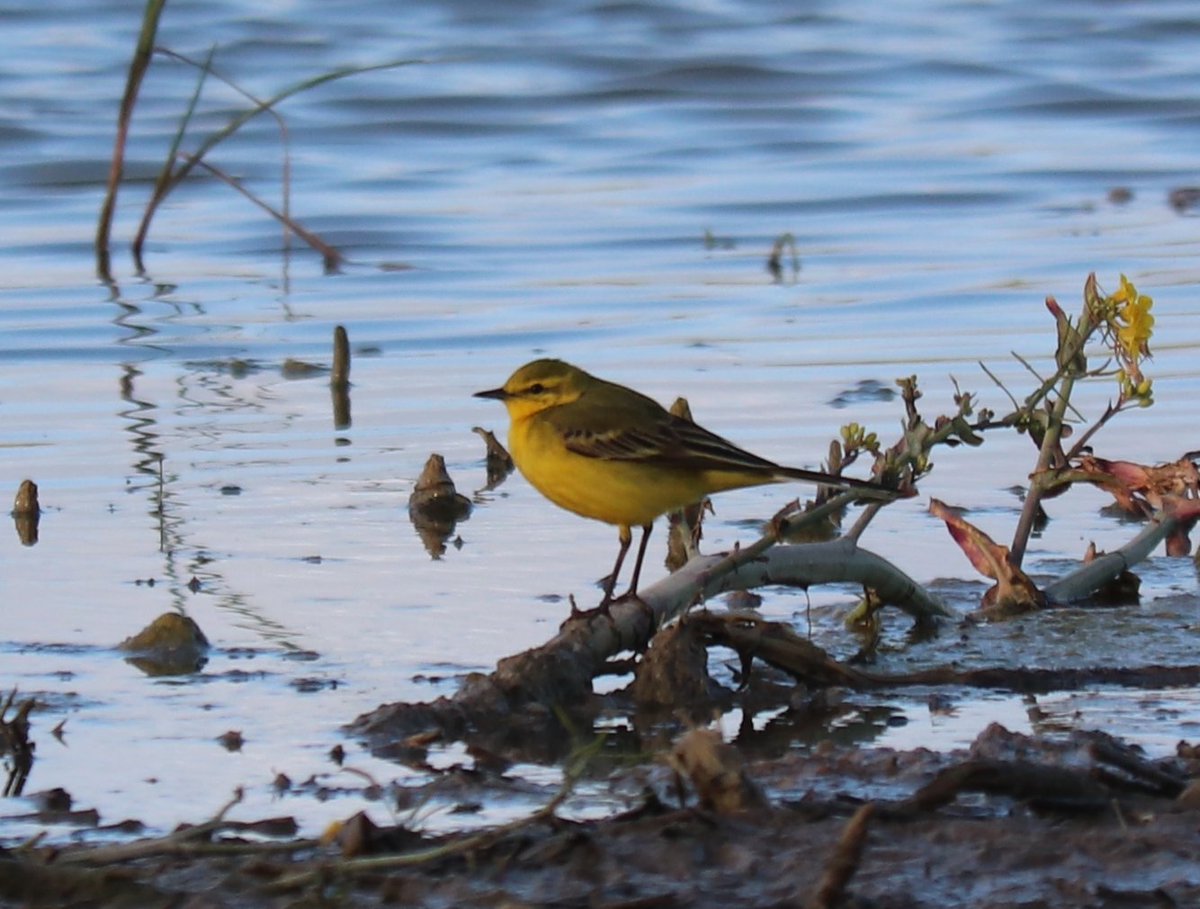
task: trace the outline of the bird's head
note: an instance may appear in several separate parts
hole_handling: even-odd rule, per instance
[[[594,380],[588,373],[563,361],[554,359],[539,359],[526,364],[515,371],[501,387],[476,393],[476,397],[496,399],[502,401],[507,407],[510,417],[515,420],[530,416],[551,407],[567,404],[577,400]]]

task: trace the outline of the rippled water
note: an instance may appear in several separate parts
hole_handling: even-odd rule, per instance
[[[325,275],[320,259],[230,189],[198,174],[166,202],[151,230],[144,275],[130,265],[127,245],[198,74],[183,63],[157,58],[139,97],[115,233],[113,285],[97,280],[92,242],[128,62],[139,25],[127,3],[8,4],[0,21],[0,486],[35,478],[47,510],[36,547],[6,535],[0,623],[0,684],[38,693],[50,709],[35,716],[38,754],[29,790],[63,786],[107,823],[132,815],[162,827],[204,816],[246,785],[245,817],[293,812],[309,832],[360,807],[357,799],[274,798],[271,778],[346,780],[326,754],[342,742],[350,765],[387,781],[408,773],[344,739],[339,726],[380,703],[452,691],[455,676],[544,639],[612,559],[613,531],[553,510],[518,479],[484,495],[445,556],[433,560],[408,522],[404,503],[429,452],[442,452],[462,490],[483,488],[482,447],[471,426],[503,427],[502,414],[470,396],[545,351],[667,399],[686,393],[699,420],[771,458],[815,465],[839,425],[851,418],[894,433],[899,405],[868,397],[833,406],[860,382],[920,374],[930,411],[948,408],[953,376],[1003,407],[977,360],[1017,387],[1027,376],[1009,351],[1046,362],[1048,293],[1073,307],[1089,270],[1111,289],[1123,271],[1156,298],[1156,404],[1102,435],[1104,454],[1162,461],[1199,447],[1193,409],[1200,374],[1200,250],[1195,213],[1168,204],[1170,191],[1198,183],[1200,23],[1191,4],[1031,3],[494,3],[322,4],[300,1],[274,4],[170,3],[158,42],[198,60],[214,45],[217,70],[260,98],[332,68],[410,61],[324,85],[286,101],[293,215],[349,257],[340,274]],[[994,440],[981,451],[945,453],[922,493],[973,506],[985,528],[1004,536],[1032,459],[1021,441]],[[148,679],[109,649],[161,613],[178,609],[196,619],[216,648],[199,678]],[[869,542],[922,580],[972,575],[919,500],[891,510]],[[210,161],[278,205],[282,156],[277,126],[263,117],[213,152]],[[1058,511],[1038,546],[1047,560],[1077,555],[1090,538],[1111,549],[1131,532],[1086,505]],[[335,428],[326,375],[293,378],[285,360],[328,363],[332,327],[346,325],[355,351],[352,426]],[[724,496],[707,535],[712,548],[747,536],[737,521],[774,512],[780,493],[760,490]],[[245,104],[231,89],[209,80],[185,150]],[[1191,564],[1157,559],[1148,570],[1147,597],[1197,588]],[[779,236],[793,235],[801,266],[773,282],[764,261]],[[225,752],[215,738],[234,728],[246,737],[241,752]],[[819,611],[851,599],[836,590],[813,596]],[[786,595],[773,608],[782,615],[805,607]],[[823,643],[846,647],[831,619]],[[1098,413],[1107,387],[1081,401]],[[65,718],[61,743],[44,733]]]

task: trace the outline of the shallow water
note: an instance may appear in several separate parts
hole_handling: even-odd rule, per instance
[[[900,421],[899,403],[869,397],[834,406],[861,382],[919,374],[929,412],[948,408],[953,376],[998,410],[1006,401],[975,364],[981,360],[1018,391],[1027,376],[1010,351],[1045,365],[1051,337],[1041,299],[1051,293],[1073,311],[1089,270],[1111,289],[1123,271],[1156,300],[1156,406],[1119,421],[1096,441],[1105,455],[1160,462],[1200,447],[1193,424],[1200,369],[1200,249],[1195,212],[1172,209],[1167,193],[1198,180],[1200,24],[1190,4],[800,4],[486,3],[322,4],[304,1],[260,6],[182,2],[167,7],[158,43],[199,59],[215,44],[218,70],[261,97],[333,67],[422,60],[328,84],[287,101],[293,214],[350,258],[340,275],[324,275],[319,259],[230,189],[197,175],[158,212],[141,276],[130,265],[127,244],[196,77],[195,69],[159,58],[141,90],[117,221],[113,286],[97,281],[91,244],[128,60],[139,25],[126,4],[8,5],[0,24],[0,488],[35,478],[46,509],[36,547],[1,537],[0,683],[44,698],[29,792],[61,785],[108,823],[133,815],[158,828],[204,817],[244,785],[243,818],[293,813],[308,833],[363,806],[362,797],[277,796],[275,774],[361,788],[327,753],[343,743],[348,766],[384,781],[415,782],[416,774],[371,756],[339,728],[378,703],[452,692],[457,676],[545,639],[565,614],[568,593],[587,602],[612,556],[613,530],[553,510],[517,478],[485,493],[442,558],[432,559],[406,518],[406,500],[428,454],[440,452],[463,492],[484,488],[482,447],[471,426],[504,427],[503,414],[470,396],[541,352],[561,356],[665,400],[686,394],[699,421],[771,458],[815,466],[840,423],[856,419],[888,438]],[[889,510],[867,541],[923,582],[974,576],[937,522],[922,512],[930,495],[971,507],[983,529],[1006,537],[1032,457],[1025,440],[992,439],[982,450],[945,452],[919,499]],[[199,676],[150,679],[110,649],[166,610],[186,611],[215,644]],[[1135,530],[1098,513],[1103,496],[1079,491],[1039,539],[1033,569],[1124,542]],[[906,726],[877,725],[877,742],[955,747],[992,719],[1022,716],[1021,701],[992,696],[960,704],[952,735],[911,705]],[[214,151],[211,161],[279,205],[279,131],[264,119]],[[333,325],[346,325],[355,351],[352,426],[335,427],[326,375],[288,378],[286,359],[327,364]],[[706,531],[709,548],[731,545],[793,492],[756,490],[723,496]],[[1157,558],[1146,569],[1143,613],[1168,594],[1197,595],[1192,563]],[[852,651],[835,618],[852,591],[815,591],[819,642]],[[242,99],[214,82],[206,86],[193,134],[220,127]],[[1195,735],[1195,699],[1186,692],[1149,745]],[[793,234],[801,266],[774,283],[764,264],[773,242]],[[1181,650],[1195,647],[1196,623],[1179,620],[1162,633]],[[1095,645],[1140,663],[1138,646],[1094,632]],[[1139,733],[1138,710],[1115,709],[1112,732]],[[790,593],[767,601],[773,616],[805,609]],[[1106,385],[1080,398],[1093,417],[1111,393]],[[215,739],[236,728],[246,741],[229,753]],[[31,825],[6,821],[0,837],[28,836]],[[61,743],[45,733],[65,718]]]

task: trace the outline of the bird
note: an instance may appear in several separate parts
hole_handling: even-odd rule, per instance
[[[541,358],[519,367],[501,387],[475,393],[475,397],[502,401],[510,418],[509,449],[519,471],[545,498],[570,512],[618,527],[619,549],[612,572],[603,582],[602,608],[607,611],[636,526],[643,530],[628,590],[620,599],[635,597],[648,540],[655,520],[661,515],[696,503],[717,492],[772,483],[797,480],[869,492],[872,498],[890,499],[896,495],[878,484],[808,469],[783,466],[753,454],[685,418],[674,415],[651,398],[632,389],[595,376],[562,360]]]

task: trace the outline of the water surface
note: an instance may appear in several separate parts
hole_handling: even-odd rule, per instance
[[[327,754],[342,743],[349,767],[403,785],[419,775],[371,756],[339,728],[378,703],[448,693],[460,675],[545,639],[565,614],[568,593],[586,603],[612,556],[613,530],[554,510],[518,479],[478,496],[475,512],[440,558],[431,558],[407,519],[405,502],[427,456],[439,451],[464,492],[484,489],[483,449],[471,426],[504,427],[499,410],[470,396],[539,354],[560,356],[667,401],[686,394],[698,420],[772,459],[815,466],[841,423],[856,419],[890,438],[902,415],[894,400],[835,400],[864,381],[919,374],[929,412],[948,409],[953,376],[998,410],[1006,400],[976,366],[980,359],[1018,392],[1028,375],[1010,354],[1048,363],[1047,293],[1074,311],[1089,270],[1111,289],[1122,271],[1156,299],[1156,406],[1117,423],[1098,440],[1106,456],[1161,462],[1198,448],[1193,409],[1200,376],[1200,262],[1195,213],[1171,208],[1168,193],[1198,180],[1200,22],[1190,4],[872,3],[496,3],[324,4],[169,4],[159,43],[198,60],[215,44],[217,69],[260,98],[333,67],[420,61],[331,83],[287,101],[292,213],[349,257],[336,276],[260,211],[216,181],[196,175],[157,214],[142,275],[128,261],[128,243],[197,74],[192,67],[157,59],[139,98],[115,233],[113,284],[97,280],[91,243],[137,20],[127,4],[9,5],[0,21],[0,486],[36,479],[46,510],[36,547],[5,536],[0,682],[45,699],[30,791],[62,786],[109,823],[133,815],[158,828],[206,816],[244,785],[243,818],[294,813],[308,833],[364,805],[362,797],[277,796],[275,774],[362,790]],[[931,495],[974,508],[983,528],[1007,536],[1033,456],[1024,439],[942,454],[921,498],[890,510],[866,542],[924,582],[973,574],[924,506]],[[193,616],[216,646],[198,677],[149,678],[110,648],[168,609]],[[1034,568],[1123,543],[1134,530],[1098,513],[1104,497],[1084,491],[1055,512],[1032,557]],[[277,127],[264,117],[213,153],[212,162],[279,205],[282,154]],[[877,727],[876,742],[954,747],[997,716],[1019,726],[1021,702],[990,697],[961,706],[953,735],[911,703],[906,727]],[[333,326],[346,325],[355,351],[352,426],[334,426],[327,376],[288,377],[287,359],[327,364]],[[760,489],[722,497],[705,545],[729,546],[794,493]],[[820,643],[853,650],[836,621],[852,590],[774,594],[763,608],[776,618],[816,608]],[[1147,569],[1143,611],[1168,594],[1196,595],[1192,564],[1157,557]],[[245,102],[213,80],[205,90],[186,149]],[[793,235],[801,266],[774,282],[765,259],[780,235]],[[1194,701],[1185,700],[1148,745],[1194,733]],[[1094,418],[1112,392],[1106,386],[1084,393],[1080,405]],[[1171,623],[1172,643],[1194,649],[1195,622]],[[6,820],[0,836],[18,838],[38,828]],[[215,741],[232,729],[246,740],[235,753]],[[65,718],[61,743],[45,733]]]

